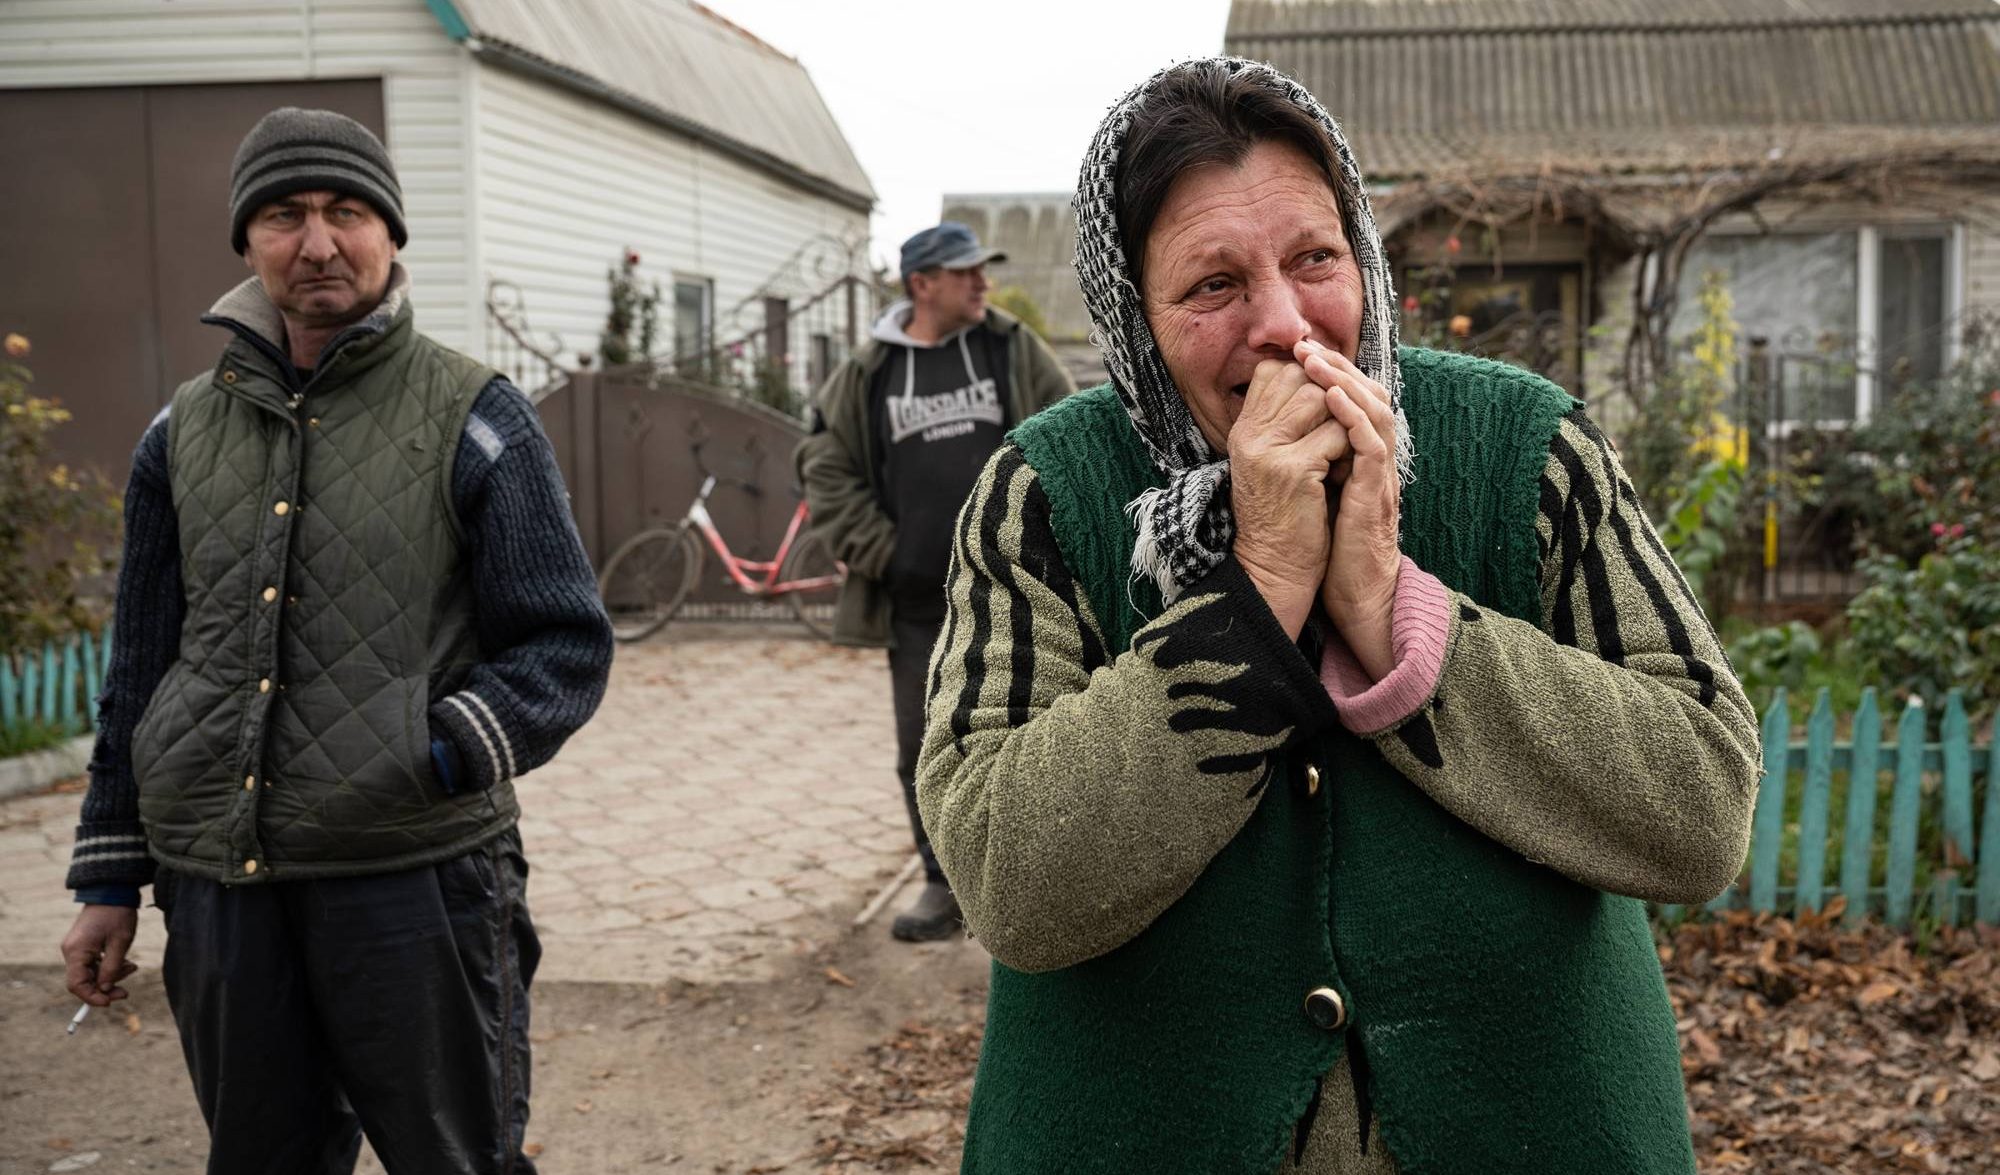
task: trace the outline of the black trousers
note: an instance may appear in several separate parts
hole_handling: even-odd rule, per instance
[[[162,868],[154,891],[169,928],[162,975],[211,1142],[208,1175],[350,1175],[364,1132],[390,1175],[438,1175],[463,1172],[533,1175],[533,1164],[521,1154],[529,1094],[528,990],[541,950],[523,899],[528,869],[517,831],[511,830],[477,851],[433,866],[375,876],[231,887]]]
[[[898,748],[896,769],[901,782],[917,850],[922,857],[928,881],[944,882],[944,875],[937,862],[918,809],[915,786],[916,768],[923,737],[928,664],[932,648],[941,634],[942,620],[908,620],[897,610],[891,624],[895,645],[888,653]]]

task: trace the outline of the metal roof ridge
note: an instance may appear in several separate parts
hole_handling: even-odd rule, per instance
[[[1257,41],[1292,41],[1343,38],[1359,39],[1430,38],[1466,38],[1480,36],[1535,35],[1604,35],[1642,33],[1676,34],[1730,32],[1807,31],[1861,27],[1903,27],[1914,25],[2000,22],[2000,3],[1990,13],[1925,11],[1913,13],[1862,14],[1787,20],[1759,18],[1737,21],[1709,18],[1680,21],[1670,19],[1533,23],[1469,23],[1459,26],[1425,25],[1349,28],[1310,28],[1225,30],[1225,43]]]

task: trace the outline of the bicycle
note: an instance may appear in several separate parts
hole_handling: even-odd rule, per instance
[[[831,635],[830,609],[847,572],[822,540],[806,530],[810,511],[801,497],[773,560],[748,560],[732,553],[705,506],[716,485],[725,481],[759,497],[763,488],[746,480],[720,478],[706,467],[700,454],[706,437],[698,436],[690,443],[696,469],[705,479],[683,518],[673,525],[644,530],[621,545],[605,563],[597,585],[612,619],[614,639],[627,643],[643,640],[665,627],[678,612],[701,577],[705,556],[701,539],[715,552],[724,570],[744,594],[757,599],[787,599],[797,619],[823,640]]]

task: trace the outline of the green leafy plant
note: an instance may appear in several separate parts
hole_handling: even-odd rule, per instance
[[[1024,288],[1017,285],[1001,286],[989,293],[987,300],[991,305],[1001,308],[1023,323],[1038,336],[1046,340],[1051,337],[1045,314],[1035,299]]]
[[[1687,344],[1686,355],[1646,400],[1646,408],[1627,433],[1623,452],[1634,482],[1658,523],[1662,540],[1713,618],[1726,614],[1733,598],[1736,572],[1728,563],[1732,538],[1737,534],[1748,455],[1747,437],[1725,410],[1734,397],[1737,362],[1732,300],[1721,272],[1705,273],[1699,297],[1703,318]]]
[[[36,721],[18,721],[11,725],[0,725],[0,760],[61,746],[71,735],[58,724]]]
[[[1779,686],[1796,695],[1806,690],[1809,676],[1824,660],[1825,646],[1817,632],[1809,625],[1795,620],[1784,624],[1753,629],[1728,644],[1729,659],[1747,694],[1761,707]]]
[[[1728,570],[1724,567],[1731,535],[1735,533],[1743,486],[1743,464],[1720,457],[1701,467],[1675,500],[1661,528],[1661,538],[1711,617],[1726,614],[1731,594],[1727,589]]]
[[[35,648],[76,631],[99,629],[108,615],[110,579],[119,533],[120,498],[99,475],[53,460],[53,435],[72,418],[58,400],[34,395],[31,371],[23,361],[30,352],[29,340],[17,334],[7,335],[0,364],[0,656]]]
[[[1848,606],[1847,615],[1854,648],[1879,681],[1905,697],[1941,698],[1949,688],[1962,688],[1976,722],[1991,713],[2000,700],[2000,549],[1965,533],[1954,538],[1949,528],[1938,539],[1937,548],[1911,565],[1892,555],[1874,555],[1862,561],[1861,569],[1868,585]]]
[[[623,255],[619,266],[608,271],[610,306],[605,328],[600,337],[600,359],[607,368],[644,360],[653,353],[659,330],[659,305],[662,295],[657,282],[648,285],[639,278],[637,272],[641,259],[637,251],[628,248]]]
[[[1733,302],[1723,272],[1704,273],[1698,299],[1702,312],[1700,323],[1685,343],[1685,354],[1645,399],[1645,407],[1621,436],[1621,452],[1636,486],[1654,517],[1664,517],[1704,479],[1704,471],[1715,462],[1726,462],[1740,474],[1747,462],[1747,438],[1725,410],[1735,397],[1737,323],[1733,320]]]

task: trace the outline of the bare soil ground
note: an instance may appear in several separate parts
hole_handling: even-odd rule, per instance
[[[955,1171],[983,1018],[987,957],[970,941],[913,948],[891,942],[879,922],[818,952],[801,947],[776,981],[711,987],[575,984],[539,985],[535,1011],[535,1116],[528,1135],[544,1175],[652,1170],[737,1175]],[[1743,915],[1675,931],[1661,951],[1680,1026],[1700,1168],[1711,1175],[1906,1172],[2000,1173],[2000,931],[1939,931],[1916,940],[1878,928],[1841,932],[1835,912],[1800,924]],[[0,1173],[79,1171],[201,1172],[203,1135],[158,984],[142,974],[131,1002],[66,1039],[61,1028],[73,1009],[54,968],[0,968]]]
[[[911,947],[888,939],[885,917],[821,951],[796,954],[782,978],[761,984],[695,987],[562,983],[535,986],[534,1112],[527,1138],[543,1175],[657,1170],[735,1175],[839,1169],[853,1160],[911,1171],[956,1170],[959,1126],[986,988],[987,956],[970,940]],[[143,970],[132,985],[133,998],[105,1014],[94,1012],[73,1038],[62,1031],[75,1006],[54,967],[0,967],[0,1175],[58,1170],[190,1174],[204,1171],[205,1136],[156,972]],[[929,1107],[923,1097],[899,1097],[881,1075],[884,1049],[892,1072],[907,1054],[896,1041],[934,1039],[936,1025],[973,1025],[943,1066],[957,1077],[956,1113]],[[381,1169],[364,1155],[363,1172]]]

